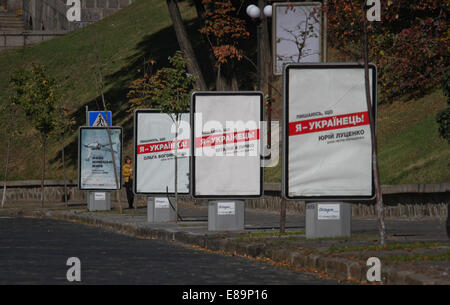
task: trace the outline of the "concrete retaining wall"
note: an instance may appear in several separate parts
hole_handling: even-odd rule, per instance
[[[34,44],[49,40],[53,38],[63,36],[68,32],[62,31],[9,31],[7,32],[0,32],[0,50],[5,49],[20,48],[26,45]]]
[[[385,206],[385,217],[428,217],[445,218],[447,215],[447,204],[450,203],[450,184],[411,185],[383,186],[383,190]],[[39,202],[41,199],[40,184],[40,180],[32,180],[28,181],[15,181],[7,182],[6,202]],[[276,190],[280,185],[274,184],[265,184],[266,193],[262,199],[246,200],[246,208],[262,209],[273,211],[280,211],[281,203],[281,199]],[[46,202],[64,202],[64,182],[61,180],[46,180],[44,194]],[[376,210],[374,202],[367,203],[354,203],[352,206],[352,216],[365,217],[372,217],[376,216]],[[78,189],[76,180],[68,180],[68,189],[69,203],[87,203],[86,197],[87,192]],[[296,214],[305,215],[305,201],[286,201],[286,205],[287,211]],[[180,201],[185,201],[192,202],[197,205],[207,205],[207,200],[193,200],[188,196],[180,196]],[[136,199],[139,204],[146,203],[146,196],[142,195],[137,195]],[[126,203],[126,191],[122,187],[121,195],[122,204]],[[116,202],[116,196],[113,191],[111,198],[112,202]],[[0,197],[3,193],[3,187],[0,187]],[[403,193],[408,190],[410,193]]]
[[[67,0],[24,0],[24,17],[27,25],[27,29],[32,30],[71,31],[85,26],[89,24],[100,20],[116,12],[122,8],[126,7],[136,0],[81,0],[81,21],[77,22],[69,22],[66,17],[67,11],[69,7],[66,4]]]

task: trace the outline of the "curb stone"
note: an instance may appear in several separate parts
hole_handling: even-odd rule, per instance
[[[251,245],[241,242],[237,242],[233,240],[222,236],[214,237],[188,232],[178,232],[174,230],[157,228],[153,229],[149,228],[140,228],[131,223],[127,224],[123,224],[116,222],[99,219],[92,215],[80,215],[76,212],[52,211],[32,210],[34,211],[18,210],[6,210],[0,212],[0,215],[43,218],[47,218],[72,222],[76,222],[103,228],[110,229],[118,233],[134,237],[147,238],[169,241],[176,241],[184,244],[193,245],[213,251],[221,251],[231,254],[235,253],[242,256],[268,258],[276,262],[283,263],[302,268],[313,268],[320,272],[331,274],[339,278],[361,282],[365,282],[365,275],[367,268],[363,262],[359,261],[354,261],[344,258],[328,257],[315,254],[303,255],[297,251],[293,250],[279,249],[271,249],[265,248],[263,244],[257,244]],[[450,281],[439,282],[426,276],[408,271],[397,271],[391,267],[384,267],[382,270],[382,284],[399,285],[449,285]]]

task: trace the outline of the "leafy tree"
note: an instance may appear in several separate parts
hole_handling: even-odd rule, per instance
[[[241,46],[242,40],[248,39],[250,35],[245,26],[245,20],[240,18],[237,13],[237,9],[233,5],[232,1],[228,0],[218,1],[203,0],[202,2],[207,10],[204,14],[205,25],[199,30],[206,38],[214,55],[216,62],[215,66],[216,72],[216,90],[238,90],[237,77],[235,71],[235,66],[237,62],[243,59],[243,50]],[[226,79],[231,79],[231,84],[227,84]]]
[[[449,42],[447,22],[449,5],[448,1],[432,0],[390,0],[381,2],[381,21],[368,24],[370,59],[376,63],[379,69],[380,102],[389,102],[402,96],[409,98],[420,97],[439,84],[448,61],[448,54]],[[363,7],[364,0],[330,0],[327,8],[328,18],[328,40],[331,45],[354,60],[362,59],[362,24],[366,16]]]
[[[147,108],[158,109],[167,114],[171,118],[175,125],[175,143],[178,143],[178,136],[181,119],[181,114],[189,111],[190,103],[190,94],[195,89],[196,77],[186,73],[186,61],[183,56],[182,52],[178,51],[173,56],[168,58],[172,67],[165,67],[158,70],[155,74],[150,76],[146,74],[144,78],[135,80],[131,85],[128,95],[130,106],[130,111],[140,108]],[[177,213],[178,193],[177,189],[178,173],[178,153],[177,149],[178,145],[175,145],[175,153],[174,157],[175,167],[174,183],[176,210]]]
[[[8,130],[7,150],[5,162],[4,181],[3,192],[2,196],[1,207],[3,208],[5,203],[6,197],[6,185],[8,174],[9,164],[10,160],[11,146],[13,138],[20,134],[19,126],[15,123],[18,115],[18,106],[14,98],[11,95],[7,103],[3,104],[0,110],[0,120],[1,128]]]
[[[182,19],[177,2],[176,0],[166,0],[169,11],[173,24],[178,43],[186,59],[186,66],[188,70],[192,75],[196,76],[196,86],[202,90],[208,90],[201,70],[189,39],[184,25]],[[201,9],[199,6],[197,9]]]
[[[447,140],[450,145],[450,68],[447,67],[446,72],[443,78],[442,83],[443,94],[448,97],[447,98],[447,108],[439,112],[437,116],[437,121],[439,125],[439,130],[438,130],[441,137]]]
[[[14,73],[10,80],[13,91],[12,99],[15,104],[19,105],[35,129],[39,132],[42,148],[42,164],[41,187],[41,206],[44,207],[44,185],[45,171],[46,147],[49,134],[56,129],[56,118],[58,115],[56,105],[58,98],[56,94],[57,86],[56,80],[48,76],[45,67],[39,64],[32,64],[30,71],[22,68]]]
[[[76,124],[75,119],[70,118],[69,111],[64,107],[62,98],[60,99],[56,106],[55,126],[55,130],[52,134],[61,145],[61,159],[63,168],[64,188],[64,201],[67,207],[68,206],[67,189],[67,179],[65,163],[65,140],[66,136],[71,134],[74,125]]]

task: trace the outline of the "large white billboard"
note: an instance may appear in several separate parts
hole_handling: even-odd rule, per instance
[[[159,110],[136,110],[134,117],[134,130],[135,134],[134,141],[135,154],[134,171],[134,192],[137,194],[153,194],[157,195],[166,194],[166,190],[172,195],[175,190],[175,131],[176,129],[174,124],[175,116],[160,112]],[[181,118],[177,146],[177,170],[178,174],[177,183],[177,192],[181,194],[189,194],[189,139],[190,135],[189,122],[189,113],[180,114]]]
[[[78,177],[78,185],[81,190],[115,190],[121,187],[121,169],[122,147],[122,127],[110,127],[111,140],[114,153],[114,159],[116,167],[116,171],[118,176],[119,186],[116,185],[112,156],[106,127],[79,127],[79,157],[78,164],[79,168]]]
[[[306,62],[320,62],[322,55],[322,47],[324,36],[322,32],[322,4],[319,2],[302,2],[298,3],[288,2],[283,3],[273,3],[273,10],[272,36],[273,45],[273,70],[275,75],[281,75],[283,71],[283,64]]]
[[[259,92],[194,92],[191,97],[191,139],[194,139],[195,146],[191,147],[192,158],[191,193],[194,198],[248,198],[261,196],[263,191],[263,170],[261,166],[260,147],[263,135],[260,131],[260,123],[263,117],[263,94]]]
[[[364,65],[359,64],[299,64],[286,66],[284,77],[285,84],[283,145],[283,195],[289,199],[316,200],[355,199],[371,199],[374,195],[372,165],[372,145],[368,112],[365,91]],[[371,64],[369,73],[373,105],[376,105],[376,67]],[[377,106],[372,106],[375,114]]]

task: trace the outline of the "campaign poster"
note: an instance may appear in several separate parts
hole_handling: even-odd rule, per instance
[[[323,5],[319,2],[313,2],[295,3],[273,3],[273,17],[272,30],[274,74],[281,75],[283,71],[283,64],[306,62],[321,62],[322,53],[322,42],[324,38],[322,34],[322,14],[321,9]]]
[[[134,118],[135,130],[135,158],[134,169],[135,173],[134,188],[136,194],[166,194],[166,191],[172,195],[175,191],[175,153],[177,150],[177,192],[181,194],[189,194],[189,149],[190,145],[189,140],[190,135],[189,122],[189,113],[180,114],[179,132],[177,144],[175,141],[175,134],[176,128],[174,123],[176,119],[175,114],[162,113],[158,110],[136,110]]]
[[[191,97],[191,138],[195,142],[191,149],[192,159],[192,196],[198,198],[242,198],[261,197],[263,190],[263,172],[260,154],[263,135],[260,128],[263,114],[263,94],[259,92],[194,92]]]
[[[371,199],[374,195],[372,165],[372,145],[368,112],[366,98],[364,66],[360,64],[308,64],[288,65],[285,70],[284,131],[283,176],[283,192],[286,198],[307,200],[360,199]],[[370,64],[369,79],[372,105],[376,105],[376,67]],[[377,106],[372,106],[375,115]]]
[[[118,176],[119,186],[116,185],[111,148],[108,138],[107,128],[103,127],[80,127],[79,132],[79,188],[82,190],[115,190],[121,188],[121,169],[122,147],[122,128],[118,127],[110,127],[111,139],[116,170]]]

